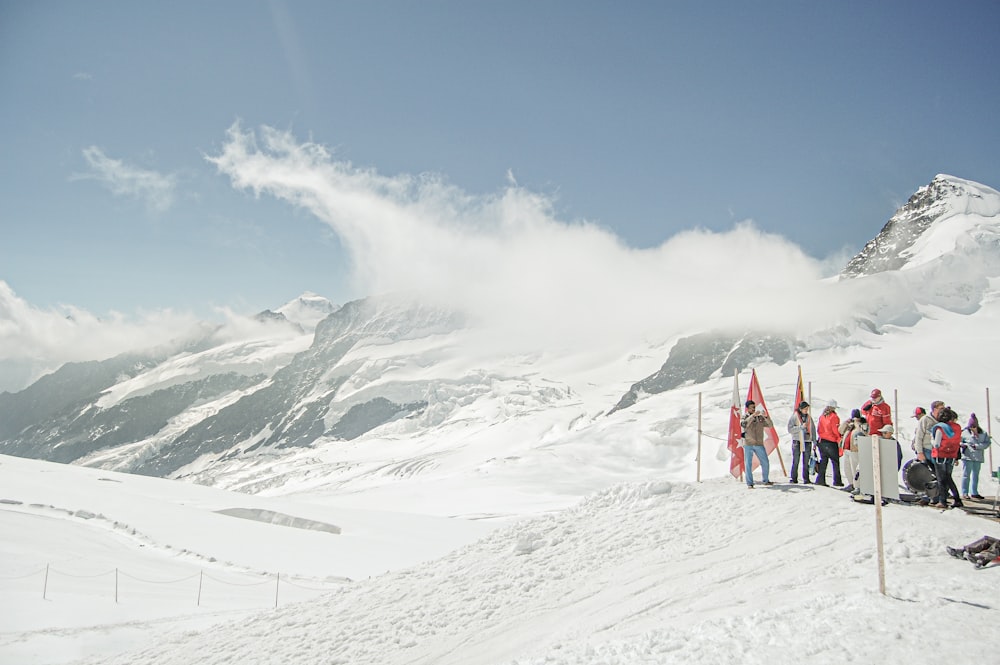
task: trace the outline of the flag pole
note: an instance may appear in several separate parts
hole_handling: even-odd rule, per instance
[[[702,450],[702,393],[698,392],[698,419],[697,442],[697,455],[696,459],[697,463],[696,468],[696,481],[700,482]]]
[[[993,441],[991,431],[991,416],[990,393],[989,387],[986,387],[987,424],[986,430],[990,441],[990,445],[988,449],[990,470],[992,476],[994,472],[992,450],[993,446]],[[998,474],[997,479],[1000,483],[1000,474]]]
[[[780,438],[779,443],[775,448],[776,453],[777,451],[778,458],[782,473],[782,476],[787,476],[786,468],[783,459],[780,448]]]

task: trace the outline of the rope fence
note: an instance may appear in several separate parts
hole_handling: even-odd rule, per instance
[[[120,603],[123,580],[161,588],[185,585],[191,588],[185,589],[198,608],[202,605],[207,582],[240,590],[267,586],[274,589],[272,606],[278,608],[281,587],[286,586],[314,593],[325,593],[337,589],[350,582],[349,578],[342,578],[329,582],[330,586],[321,587],[298,583],[288,575],[261,573],[263,579],[252,581],[237,581],[222,579],[202,571],[181,577],[168,579],[150,579],[128,573],[117,568],[95,573],[82,574],[58,569],[49,564],[29,572],[15,575],[0,575],[0,589],[13,590],[24,590],[31,588],[22,582],[40,576],[40,591],[42,600],[52,601],[51,593],[109,597],[113,594],[114,603]],[[228,602],[247,599],[234,592],[220,594],[216,588],[216,597]],[[131,592],[133,598],[137,597],[143,600],[156,600],[149,595],[133,588]],[[92,583],[100,578],[110,578],[98,586]],[[192,583],[194,579],[198,580],[196,590]],[[175,599],[188,594],[175,594]]]

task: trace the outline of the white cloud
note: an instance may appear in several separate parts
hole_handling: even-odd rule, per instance
[[[93,75],[88,72],[78,72],[73,74],[73,78],[77,80],[93,80]]]
[[[54,309],[38,309],[17,296],[7,283],[0,279],[0,367],[16,368],[16,376],[4,377],[0,390],[17,390],[67,362],[105,359],[119,354],[176,342],[195,333],[200,325],[192,315],[165,310],[141,314],[138,318],[129,318],[115,312],[102,319],[84,310],[69,305]]]
[[[507,340],[523,337],[567,346],[715,328],[797,330],[835,321],[845,306],[839,288],[821,279],[830,270],[787,239],[760,231],[752,222],[741,222],[725,233],[696,229],[677,234],[654,249],[631,249],[610,231],[592,223],[557,221],[550,199],[520,187],[509,176],[506,188],[492,196],[472,197],[434,176],[386,177],[335,159],[322,145],[296,141],[290,134],[264,126],[256,135],[237,124],[231,127],[221,153],[208,159],[238,187],[269,194],[307,209],[333,228],[350,254],[359,293],[415,290],[462,309]]]
[[[173,175],[164,175],[157,172],[143,169],[109,157],[99,147],[91,146],[83,150],[83,155],[90,168],[90,173],[74,175],[74,179],[92,179],[104,184],[115,196],[130,196],[144,201],[151,210],[162,213],[173,205],[176,179]]]

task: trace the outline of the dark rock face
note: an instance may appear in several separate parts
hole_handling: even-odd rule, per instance
[[[17,437],[22,430],[38,423],[50,422],[68,409],[84,407],[95,396],[123,379],[131,378],[162,361],[162,357],[129,354],[102,361],[68,363],[55,372],[43,377],[27,388],[17,393],[0,393],[0,452],[17,454],[3,444],[6,440]]]
[[[142,396],[128,399],[106,409],[99,408],[88,400],[82,400],[61,411],[58,415],[46,419],[22,430],[17,438],[3,442],[1,450],[9,454],[40,458],[58,462],[73,462],[94,452],[141,440],[154,435],[165,427],[169,420],[196,403],[206,401],[235,390],[244,389],[263,380],[264,376],[248,377],[233,373],[215,375],[196,381],[180,384]]]
[[[858,254],[849,261],[841,274],[845,277],[856,277],[900,269],[907,261],[906,252],[934,222],[950,211],[946,201],[957,196],[970,195],[957,181],[939,175],[928,185],[919,189],[893,216],[876,236],[866,244]]]
[[[352,440],[375,428],[399,417],[403,417],[417,413],[426,408],[428,402],[422,401],[405,404],[396,404],[382,397],[378,397],[370,401],[352,406],[342,418],[330,428],[327,434],[339,439]]]
[[[667,360],[658,372],[634,384],[609,413],[633,406],[642,394],[656,394],[676,388],[686,383],[701,383],[716,375],[727,376],[761,362],[773,362],[780,365],[794,358],[795,350],[794,340],[774,335],[748,335],[741,337],[720,333],[706,333],[680,339],[671,350]]]

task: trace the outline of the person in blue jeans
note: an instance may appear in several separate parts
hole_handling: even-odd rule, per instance
[[[746,483],[749,489],[754,489],[754,480],[752,466],[754,455],[759,459],[762,473],[762,484],[767,485],[775,484],[769,480],[769,463],[764,441],[764,433],[766,428],[773,426],[772,421],[766,413],[757,411],[755,403],[749,399],[745,404],[745,413],[741,420],[743,435],[741,446],[743,447]]]
[[[984,458],[984,453],[989,447],[991,442],[989,434],[981,429],[976,414],[972,412],[967,426],[962,435],[962,461],[963,467],[961,493],[963,499],[984,499],[979,493],[978,487],[980,471]]]
[[[817,439],[817,433],[816,426],[809,412],[811,407],[807,401],[801,401],[789,420],[787,428],[792,437],[792,463],[790,477],[790,483],[798,483],[797,479],[800,457],[802,464],[802,484],[810,484],[809,475],[809,462],[812,456],[812,448]]]

